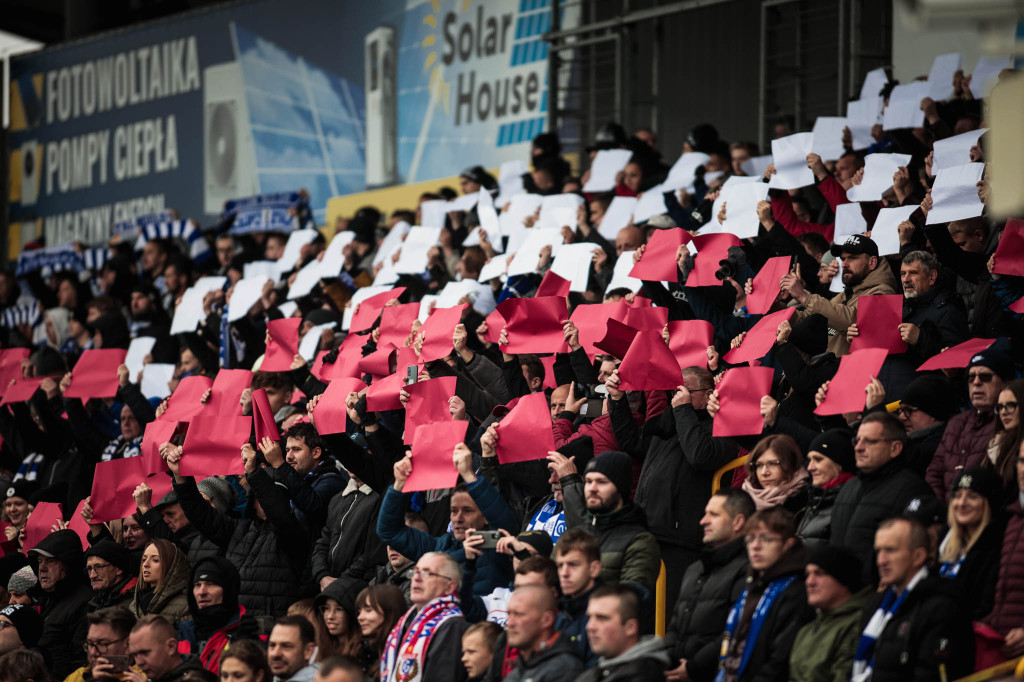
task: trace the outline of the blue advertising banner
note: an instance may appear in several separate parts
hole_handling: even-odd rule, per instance
[[[75,240],[90,244],[106,243],[114,225],[173,209],[182,218],[210,225],[230,201],[254,195],[308,191],[315,218],[323,224],[327,199],[373,188],[454,175],[470,164],[494,167],[507,160],[528,158],[529,140],[544,130],[547,110],[547,46],[541,37],[551,23],[551,0],[378,0],[372,3],[331,0],[263,0],[205,12],[14,58],[11,63],[10,218],[21,225],[21,243],[41,237],[51,246]]]

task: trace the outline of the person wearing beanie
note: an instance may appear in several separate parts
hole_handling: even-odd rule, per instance
[[[9,525],[4,528],[6,541],[17,541],[20,532],[25,526],[33,508],[30,499],[39,489],[38,483],[22,478],[12,482],[7,487],[3,506],[5,518]]]
[[[811,475],[806,506],[797,513],[797,536],[809,547],[829,543],[832,509],[842,486],[856,475],[856,465],[850,432],[845,429],[831,429],[816,436],[810,445],[807,454],[807,471]]]
[[[104,539],[91,546],[85,555],[87,575],[94,594],[88,604],[89,611],[120,605],[127,606],[133,596],[138,579],[129,551],[121,545],[110,539]]]
[[[963,471],[955,479],[951,490],[946,521],[949,529],[938,549],[939,576],[949,580],[967,613],[973,614],[973,620],[980,620],[992,611],[1006,521],[1004,512],[1002,479],[989,467],[975,467]]]
[[[39,643],[43,628],[43,619],[33,607],[19,604],[12,604],[0,609],[0,622],[7,624],[0,631],[0,655],[4,655],[12,651],[36,648]]]
[[[213,476],[198,481],[196,485],[203,497],[208,500],[215,509],[222,513],[228,513],[235,505],[235,493],[230,483],[223,479]]]
[[[971,408],[951,417],[948,421],[940,443],[926,471],[926,480],[939,500],[946,500],[954,479],[962,470],[980,465],[987,456],[989,444],[995,432],[995,408],[1004,385],[1015,377],[1014,363],[1010,355],[1008,339],[997,339],[990,347],[974,355],[969,362],[966,373],[968,398]]]
[[[89,600],[93,595],[86,577],[84,555],[80,539],[74,530],[64,529],[50,533],[27,553],[37,564],[38,585],[30,591],[33,598],[40,606],[44,625],[37,646],[49,654],[51,675],[62,680],[84,662],[86,657],[81,645],[86,636],[86,616]]]
[[[192,570],[190,587],[185,591],[191,619],[181,623],[178,628],[180,642],[187,642],[189,651],[197,654],[205,670],[218,673],[222,655],[233,642],[245,639],[258,639],[260,626],[254,617],[246,613],[245,607],[239,604],[240,577],[237,568],[227,559],[217,556],[200,559]]]
[[[940,445],[947,422],[959,409],[960,405],[950,381],[940,374],[922,374],[908,384],[900,395],[900,407],[897,413],[907,432],[907,445],[905,453],[908,467],[919,476],[924,477],[936,450]],[[875,409],[879,410],[884,409],[884,405],[878,405]]]
[[[10,577],[7,584],[7,588],[9,595],[9,603],[14,604],[32,605],[32,600],[30,594],[31,590],[38,584],[38,580],[31,567],[26,565],[14,572]],[[11,556],[21,556],[23,555],[17,554]]]
[[[820,545],[808,549],[805,583],[808,605],[816,610],[816,618],[798,631],[791,650],[789,662],[789,682],[816,682],[820,680],[845,679],[853,663],[854,655],[861,631],[860,624],[862,611],[872,589],[861,581],[862,568],[860,560],[847,550],[827,545]]]
[[[661,554],[656,539],[647,529],[647,521],[643,510],[629,499],[633,478],[631,457],[623,451],[608,450],[593,458],[587,466],[582,483],[576,479],[562,486],[563,501],[567,528],[586,527],[596,534],[601,544],[601,579],[606,582],[635,583],[643,587],[653,598],[655,585],[660,569]]]

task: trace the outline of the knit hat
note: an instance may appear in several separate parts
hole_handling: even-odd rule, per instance
[[[1001,478],[993,469],[985,467],[973,467],[962,471],[954,480],[950,489],[950,499],[958,489],[966,489],[974,491],[987,499],[990,509],[993,514],[997,513],[1002,507],[1002,501],[1003,486]]]
[[[102,559],[127,574],[133,574],[137,569],[137,565],[133,571],[131,556],[129,552],[126,548],[110,539],[104,539],[91,546],[85,553],[85,558],[96,557]]]
[[[226,513],[235,505],[235,494],[230,484],[225,480],[215,477],[208,477],[200,481],[196,484],[199,491],[209,497],[210,501],[217,510],[222,513]]]
[[[914,407],[940,421],[946,421],[957,412],[958,404],[958,397],[950,382],[945,377],[935,374],[924,374],[913,380],[904,390],[900,401],[902,405]]]
[[[230,568],[222,563],[203,559],[198,562],[192,573],[192,582],[193,584],[199,581],[209,582],[222,587],[229,587],[238,583],[239,577],[236,570],[234,575],[230,575]]]
[[[669,214],[660,214],[651,217],[646,223],[646,227],[665,229],[673,228],[677,227],[676,222]]]
[[[812,357],[822,354],[827,350],[828,334],[828,322],[824,316],[816,313],[805,318],[793,326],[788,340],[799,350]]]
[[[41,636],[43,628],[43,617],[32,607],[27,605],[15,604],[0,609],[0,616],[6,616],[11,622],[18,633],[20,639],[28,649],[36,646]]]
[[[531,546],[541,556],[550,557],[553,551],[553,544],[551,536],[545,531],[541,530],[529,530],[521,533],[516,537],[517,540]]]
[[[614,484],[623,500],[629,500],[633,477],[632,466],[632,460],[629,455],[624,452],[612,450],[608,450],[601,453],[588,464],[585,472],[596,472],[604,475]]]
[[[905,516],[912,518],[918,521],[926,527],[939,524],[945,525],[947,516],[946,505],[937,498],[931,495],[917,497],[909,501],[904,512]],[[941,533],[938,537],[942,537]]]
[[[854,450],[849,432],[843,429],[832,429],[819,434],[811,443],[807,452],[814,451],[819,452],[838,464],[843,472],[852,473],[857,472]]]
[[[25,566],[12,574],[8,582],[7,587],[8,591],[14,593],[25,594],[39,582],[35,574],[29,566]]]
[[[852,593],[859,591],[863,586],[862,575],[862,564],[860,559],[846,548],[834,545],[824,544],[810,546],[807,557],[807,564],[814,564],[847,588]]]
[[[33,494],[39,490],[39,486],[36,482],[23,479],[19,479],[11,483],[6,490],[5,499],[14,498],[20,498],[27,501],[31,498]]]
[[[983,366],[993,371],[1006,382],[1016,376],[1012,357],[1009,351],[1009,344],[1000,338],[988,348],[974,355],[967,367],[968,371],[975,366]]]

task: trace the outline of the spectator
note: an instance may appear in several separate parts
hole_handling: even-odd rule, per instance
[[[747,583],[748,563],[744,534],[746,525],[756,510],[754,502],[748,494],[737,488],[717,491],[709,500],[701,521],[705,546],[700,559],[689,566],[684,574],[679,593],[665,636],[665,645],[672,659],[665,677],[671,682],[690,680],[697,682],[710,682],[714,679],[719,660],[721,635],[725,628],[728,615]]]
[[[37,561],[38,585],[30,594],[39,607],[44,623],[43,630],[38,642],[38,648],[47,652],[49,669],[55,677],[63,679],[84,662],[85,653],[81,647],[87,632],[86,614],[92,593],[84,571],[85,562],[80,539],[74,531],[66,529],[49,534],[28,552]]]
[[[1024,539],[1024,445],[1018,452],[1016,467],[1019,494],[1017,499],[1009,508],[1009,516],[1003,538],[994,601],[994,609],[983,621],[1004,637],[1003,655],[1008,659],[1024,654],[1024,627],[1021,627],[1021,614],[1024,610],[1024,561],[1021,557],[1022,539]]]
[[[383,654],[387,637],[407,609],[407,601],[399,588],[387,584],[368,586],[360,591],[356,598],[357,620],[362,637],[360,654],[358,660],[368,678],[380,679],[380,661]]]
[[[92,611],[87,615],[88,631],[84,645],[87,655],[87,664],[74,672],[66,678],[66,682],[80,682],[91,679],[102,679],[106,676],[119,677],[126,663],[129,663],[129,635],[136,621],[135,617],[123,606],[115,606]]]
[[[562,635],[574,643],[585,666],[589,667],[596,663],[597,657],[590,647],[586,636],[587,606],[591,595],[602,583],[601,545],[598,539],[582,528],[574,528],[563,533],[555,547],[555,559],[562,596],[559,606],[564,617],[558,628]]]
[[[808,605],[817,611],[815,619],[800,629],[793,643],[789,664],[789,679],[793,682],[808,682],[820,680],[849,680],[860,632],[861,613],[872,589],[864,587],[861,577],[863,570],[859,559],[847,550],[827,545],[819,545],[808,549],[805,584]]]
[[[1021,405],[1024,405],[1024,379],[1015,379],[1006,384],[999,394],[994,410],[997,418],[994,422],[994,435],[989,444],[989,456],[982,460],[982,466],[991,465],[1001,477],[1004,488],[1011,499],[1016,493],[1015,459],[1024,435],[1020,427]],[[994,462],[992,456],[992,452],[996,452]]]
[[[804,583],[800,577],[804,570],[806,551],[796,536],[792,513],[778,507],[756,512],[747,523],[745,538],[750,566],[748,584],[729,614],[722,643],[718,679],[728,682],[760,679],[771,680],[787,679],[790,650],[797,632],[810,618]]]
[[[582,670],[582,665],[576,648],[570,640],[555,629],[558,612],[557,603],[553,595],[544,587],[530,585],[518,588],[513,594],[509,604],[509,614],[507,627],[508,644],[519,651],[515,667],[503,678],[507,682],[557,682],[569,676],[574,676]]]
[[[912,499],[930,495],[926,484],[904,467],[902,455],[906,434],[902,424],[894,417],[885,413],[871,413],[861,421],[854,439],[854,451],[858,472],[857,476],[841,488],[833,509],[830,544],[847,548],[860,558],[866,569],[872,557],[872,535],[882,520],[901,513]]]
[[[412,607],[402,617],[388,637],[381,661],[381,681],[390,682],[418,675],[423,682],[459,682],[466,679],[466,672],[461,663],[459,643],[467,625],[459,608],[457,595],[461,585],[461,569],[456,561],[446,553],[433,551],[426,553],[418,559],[413,575],[411,595]]]
[[[655,538],[647,529],[647,521],[643,511],[628,499],[632,482],[632,465],[630,457],[625,452],[605,451],[592,460],[587,466],[582,485],[579,477],[560,477],[568,529],[585,526],[595,534],[600,542],[602,579],[609,581],[637,583],[651,596],[660,568],[660,553]]]
[[[797,535],[808,547],[827,543],[830,537],[832,511],[842,487],[853,478],[856,471],[856,463],[849,433],[846,429],[833,429],[819,434],[810,444],[807,460],[807,470],[811,477],[807,504],[797,515]]]
[[[789,435],[772,435],[761,439],[750,454],[746,464],[747,475],[742,485],[743,490],[749,494],[759,510],[781,505],[794,514],[804,508],[808,498],[807,489],[808,474],[802,463],[803,457],[795,440]]]
[[[971,671],[973,658],[973,640],[970,623],[959,610],[956,600],[944,590],[942,578],[928,575],[928,537],[924,527],[914,520],[897,518],[884,521],[879,525],[875,540],[878,569],[885,591],[870,599],[862,615],[862,633],[857,647],[851,680],[855,682],[918,679],[932,679],[945,676],[956,679]]]
[[[907,441],[904,455],[910,470],[923,479],[941,442],[947,422],[958,412],[960,405],[952,385],[945,377],[933,374],[924,374],[912,380],[900,394],[900,405],[897,413],[907,432]],[[872,408],[879,411],[884,409],[884,394],[877,399],[879,404]]]
[[[322,591],[351,567],[368,541],[377,540],[373,531],[373,523],[380,506],[381,495],[355,476],[351,476],[347,484],[340,494],[335,494],[328,505],[326,522],[313,548],[311,563],[314,578]]]
[[[575,679],[579,682],[590,682],[601,680],[612,682],[623,682],[635,680],[657,680],[669,665],[669,657],[660,638],[652,635],[640,638],[640,601],[636,593],[627,586],[608,586],[600,587],[593,595],[587,608],[588,619],[587,635],[600,659],[595,666]]]
[[[129,609],[138,618],[151,614],[161,615],[176,626],[189,616],[187,600],[185,594],[191,569],[187,559],[178,547],[168,540],[157,539],[150,542],[144,549],[139,577]]]
[[[180,624],[178,630],[181,643],[187,642],[190,651],[197,652],[204,668],[212,673],[218,671],[225,652],[232,649],[238,642],[259,638],[259,625],[238,602],[240,585],[239,572],[231,562],[221,557],[209,557],[199,561],[192,570],[189,588],[186,592],[189,612],[193,618]]]
[[[481,622],[470,626],[463,635],[462,642],[462,656],[461,660],[466,670],[468,678],[467,682],[476,682],[483,679],[484,675],[492,663],[498,637],[503,631],[500,625],[490,622]]]
[[[303,616],[292,615],[283,617],[278,620],[270,634],[267,650],[267,656],[270,669],[274,676],[275,682],[309,682],[313,679],[318,666],[310,663],[316,646],[314,640],[314,629],[310,622]]]
[[[326,658],[330,656],[339,655],[355,658],[360,654],[362,638],[357,620],[356,597],[367,584],[348,578],[344,578],[332,583],[314,599],[314,607],[318,615],[323,621],[328,634],[329,650],[318,651],[318,657]]]
[[[38,584],[38,579],[30,566],[24,566],[13,573],[8,583],[9,601],[10,604],[17,604],[32,605],[33,601],[30,593],[34,587]]]
[[[205,682],[216,682],[217,676],[203,669],[198,656],[191,654],[183,656],[178,652],[178,641],[174,626],[164,617],[157,614],[150,614],[139,619],[133,627],[129,636],[129,655],[134,659],[134,663],[148,679],[160,682],[183,682],[187,679],[198,680]]]
[[[344,656],[335,656],[324,661],[317,670],[314,678],[315,682],[361,682],[365,680],[362,670],[356,662]]]
[[[52,682],[53,679],[48,673],[43,656],[38,651],[17,650],[4,655],[0,659],[0,680],[9,681],[22,680],[34,682]]]
[[[40,640],[44,624],[43,619],[31,606],[14,604],[5,606],[0,611],[0,622],[6,623],[0,631],[0,655],[15,651],[35,648]]]
[[[121,605],[128,606],[133,599],[138,578],[134,573],[134,568],[128,550],[112,540],[103,539],[90,547],[85,553],[86,571],[94,596],[87,602],[90,611]]]
[[[247,680],[251,682],[271,682],[272,676],[268,662],[266,653],[260,645],[248,640],[242,640],[233,644],[222,656],[219,670],[221,680]]]

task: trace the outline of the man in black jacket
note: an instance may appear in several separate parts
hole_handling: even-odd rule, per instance
[[[748,493],[736,487],[718,491],[709,501],[700,524],[703,529],[705,546],[700,559],[689,566],[684,575],[671,620],[665,634],[665,643],[674,664],[666,674],[666,680],[675,681],[711,682],[717,670],[721,636],[730,610],[745,588],[748,562],[743,530],[756,508]]]
[[[596,653],[600,656],[597,665],[576,678],[576,682],[632,682],[640,680],[659,680],[669,664],[669,657],[660,638],[655,636],[640,637],[640,616],[639,599],[636,593],[627,586],[610,585],[599,588],[591,597],[587,610],[588,618],[587,633]]]
[[[80,539],[74,530],[64,529],[47,535],[28,553],[38,561],[37,573],[40,583],[30,591],[35,601],[40,604],[44,623],[43,632],[38,643],[38,648],[49,653],[49,670],[56,679],[63,679],[85,661],[84,643],[87,630],[86,613],[92,593],[84,571],[85,563]]]
[[[127,605],[134,596],[134,588],[138,580],[137,574],[138,565],[133,567],[128,550],[112,540],[104,539],[91,546],[85,554],[86,572],[94,594],[88,603],[89,611],[120,605]]]
[[[969,615],[962,614],[957,600],[949,589],[951,582],[928,574],[929,541],[926,529],[918,521],[907,518],[895,518],[882,522],[875,536],[878,569],[882,583],[889,587],[869,601],[862,615],[862,632],[853,667],[852,682],[880,682],[914,680],[957,679],[972,672],[974,659],[972,630]]]
[[[868,415],[861,421],[854,442],[854,453],[858,471],[857,477],[842,486],[832,513],[831,544],[845,547],[856,554],[866,568],[865,581],[874,582],[867,573],[873,564],[873,545],[875,529],[882,520],[902,513],[911,499],[932,497],[929,486],[905,467],[903,451],[907,436],[903,425],[894,417],[886,413],[876,412]]]
[[[178,639],[173,625],[161,615],[151,614],[142,617],[134,626],[129,636],[129,653],[134,659],[134,663],[145,675],[145,679],[157,682],[177,682],[186,678],[208,682],[214,682],[218,677],[204,669],[198,656],[191,654],[183,657],[178,651]]]
[[[515,667],[504,677],[505,682],[562,682],[573,677],[582,670],[582,665],[576,648],[569,639],[555,630],[558,608],[554,595],[545,587],[529,585],[520,587],[513,593],[509,603],[507,624],[508,644],[518,649],[519,653]]]

